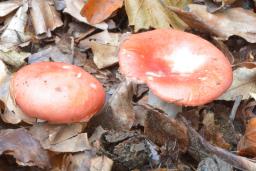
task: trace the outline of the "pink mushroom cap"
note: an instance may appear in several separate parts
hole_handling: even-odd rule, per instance
[[[156,30],[131,35],[122,43],[118,54],[119,58],[120,71],[129,78],[135,80],[146,83],[155,95],[167,102],[174,103],[179,105],[192,106],[203,105],[216,99],[228,89],[232,82],[232,67],[228,60],[221,51],[209,42],[195,35],[185,32],[172,29],[158,29]]]
[[[54,123],[70,123],[74,122],[87,121],[103,107],[105,99],[105,94],[104,89],[99,81],[81,68],[73,65],[57,62],[40,62],[25,66],[15,73],[11,81],[10,90],[11,95],[16,103],[24,113],[31,117],[42,119]]]

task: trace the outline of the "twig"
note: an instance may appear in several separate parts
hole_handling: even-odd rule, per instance
[[[230,114],[229,119],[232,121],[234,121],[237,110],[242,100],[242,96],[243,97],[241,94],[240,96],[236,96],[236,98],[233,106]]]
[[[193,129],[186,120],[182,116],[181,119],[187,127],[188,129],[188,133],[190,142],[190,146],[188,148],[188,152],[193,155],[195,154],[195,150],[198,153],[205,153],[209,155],[213,155],[214,154],[219,158],[225,161],[230,164],[234,167],[241,170],[251,171],[255,171],[256,169],[256,163],[255,163],[244,157],[238,156],[227,151],[219,147],[213,145],[208,142]]]

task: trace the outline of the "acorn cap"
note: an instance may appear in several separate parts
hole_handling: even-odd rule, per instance
[[[16,73],[14,75],[11,81],[10,90],[11,95],[17,104],[25,114],[31,117],[42,119],[55,123],[68,123],[84,121],[88,121],[95,113],[101,109],[104,104],[105,98],[105,93],[101,83],[88,73],[81,68],[73,65],[57,62],[39,62],[23,67]]]
[[[207,41],[193,34],[171,29],[158,29],[156,30],[135,34],[128,37],[122,44],[119,50],[119,59],[120,71],[129,78],[137,81],[146,83],[155,95],[168,102],[175,103],[180,105],[193,106],[201,105],[213,101],[228,89],[232,82],[232,67],[228,60],[220,50]]]

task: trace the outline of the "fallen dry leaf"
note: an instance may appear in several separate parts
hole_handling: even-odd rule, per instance
[[[0,99],[4,106],[3,111],[0,116],[3,121],[7,123],[16,124],[21,123],[19,122],[23,121],[27,123],[32,124],[36,122],[36,118],[32,118],[23,113],[19,107],[17,106],[13,100],[13,99],[10,94],[10,90],[9,86],[10,80],[10,76],[7,72],[3,81],[0,85]]]
[[[9,76],[9,72],[6,66],[3,62],[4,61],[0,60],[0,85],[2,85],[3,81],[7,79],[6,78]],[[1,99],[1,94],[0,97]]]
[[[240,140],[238,144],[237,149],[238,150],[240,155],[254,157],[256,156],[256,123],[256,118],[251,118],[253,119],[250,119],[246,127],[246,129],[244,135]]]
[[[133,90],[133,83],[129,81],[125,81],[121,83],[120,84],[116,91],[109,100],[109,104],[111,108],[112,112],[113,121],[112,122],[113,126],[111,127],[115,127],[118,130],[129,130],[132,126],[134,122],[135,117],[135,113],[134,113],[132,104]]]
[[[0,38],[0,49],[6,51],[6,50],[14,47],[15,46],[30,40],[31,37],[29,35],[25,34],[25,28],[27,23],[28,15],[27,13],[28,9],[28,2],[26,1],[24,1],[22,5],[11,19],[7,25],[6,29],[5,29]]]
[[[92,24],[96,24],[101,22],[108,18],[114,12],[119,8],[121,8],[123,4],[123,0],[88,0],[81,11],[81,15],[85,17],[88,21],[88,22]]]
[[[173,11],[191,27],[195,29],[198,29],[202,31],[207,31],[220,38],[226,41],[229,37],[234,35],[239,36],[245,39],[251,43],[256,43],[256,14],[252,11],[241,8],[232,8],[219,12],[212,14],[207,11],[207,7],[203,5],[192,4],[188,5],[188,10],[185,11],[178,8],[168,7]]]
[[[203,126],[200,130],[200,132],[205,139],[220,147],[225,149],[229,149],[231,145],[227,143],[223,137],[223,135],[220,130],[220,127],[217,125],[215,123],[214,113],[212,112],[206,112],[205,114],[202,122]]]
[[[29,64],[38,62],[47,61],[62,62],[72,64],[73,60],[73,56],[70,54],[64,53],[56,46],[52,46],[41,49],[40,48],[39,52],[33,54],[28,57],[28,62]]]
[[[33,136],[35,138],[40,141],[40,142],[44,149],[47,149],[51,151],[60,152],[77,152],[85,150],[91,148],[86,133],[81,133],[84,127],[85,126],[81,123],[74,123],[76,124],[62,125],[54,125],[48,124],[34,125],[34,126],[30,128],[30,132]]]
[[[102,69],[115,64],[118,62],[118,55],[117,57],[118,50],[118,46],[120,42],[121,36],[121,34],[117,33],[111,33],[107,31],[104,31],[97,34],[95,34],[80,42],[80,47],[87,48],[85,47],[89,47],[92,49],[93,53],[93,58],[94,62],[99,69]]]
[[[22,5],[22,0],[10,0],[8,1],[0,2],[0,17],[3,17],[9,14],[15,10]]]
[[[89,123],[88,127],[90,127],[90,124],[96,126],[100,125],[104,128],[118,130],[128,130],[133,126],[135,119],[135,114],[133,110],[132,102],[133,92],[133,83],[129,81],[122,81],[114,90],[113,94],[105,105],[101,112],[97,115],[93,117]]]
[[[136,32],[140,30],[141,29],[149,29],[150,27],[157,28],[170,28],[171,21],[169,17],[168,12],[162,4],[157,0],[125,0],[125,6],[126,12],[128,16],[129,21],[129,25],[131,25],[135,26],[135,30]]]
[[[59,27],[63,25],[63,23],[60,17],[60,14],[56,11],[54,6],[48,1],[34,0],[32,0],[31,3],[30,13],[32,18],[32,22],[34,27],[35,32],[39,39],[40,38],[51,37],[51,31],[52,31]]]
[[[85,23],[85,24],[89,24],[85,17],[83,17],[80,13],[80,12],[83,7],[85,3],[84,0],[65,0],[66,6],[65,10],[64,8],[64,13],[68,13],[69,14],[79,21]],[[101,23],[93,25],[95,27],[105,30],[109,27],[108,26],[106,23]]]
[[[92,159],[91,158],[91,162],[90,171],[111,171],[112,169],[113,161],[109,158],[105,156],[98,156],[100,157],[96,157]]]
[[[16,161],[19,165],[28,166],[37,166],[41,168],[49,168],[50,164],[47,152],[46,151],[42,149],[39,142],[34,139],[33,138],[24,128],[21,128],[17,129],[11,129],[1,130],[0,133],[0,154],[5,154],[12,155],[16,160]]]
[[[236,96],[240,96],[241,95],[243,96],[242,99],[246,99],[250,98],[252,93],[256,93],[256,86],[255,82],[256,78],[256,68],[249,69],[249,68],[244,67],[240,67],[233,71],[233,82],[230,88],[220,97],[219,96],[219,100],[235,100]]]
[[[31,54],[27,52],[18,51],[14,50],[2,51],[0,49],[0,59],[6,63],[7,64],[15,68],[19,68],[20,67],[26,63],[25,60],[26,59],[27,59]]]
[[[211,156],[213,157],[208,157],[203,160],[200,162],[196,171],[205,171],[206,167],[208,169],[206,170],[213,171],[218,171],[216,170],[223,171],[233,171],[233,169],[232,165],[229,164],[219,158],[215,155]]]

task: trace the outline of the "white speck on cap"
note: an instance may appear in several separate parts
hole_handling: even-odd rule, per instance
[[[96,89],[97,87],[97,85],[93,83],[91,83],[90,86],[91,88]]]

